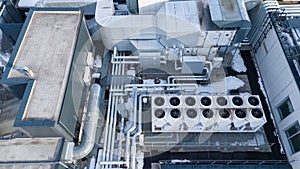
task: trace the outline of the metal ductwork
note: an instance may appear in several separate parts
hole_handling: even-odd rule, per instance
[[[82,141],[80,145],[74,147],[74,143],[73,142],[69,143],[68,148],[66,155],[66,159],[69,160],[76,160],[81,159],[87,156],[92,150],[94,146],[99,117],[101,117],[100,114],[99,106],[98,106],[101,87],[97,84],[92,84],[91,88],[88,105],[85,121],[84,120],[83,136]]]
[[[210,1],[209,2],[210,12],[212,20],[218,27],[223,28],[243,28],[247,27],[247,28],[251,27],[251,25],[247,10],[245,4],[245,2],[240,0],[212,0]]]
[[[126,0],[126,2],[128,9],[131,14],[138,14],[139,13],[138,8],[138,0]]]
[[[260,0],[244,0],[244,1],[246,8],[248,11],[256,7],[260,2]]]

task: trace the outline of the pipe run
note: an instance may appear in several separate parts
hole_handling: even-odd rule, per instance
[[[75,146],[74,149],[72,158],[75,160],[81,159],[87,156],[92,150],[94,146],[96,134],[98,123],[99,115],[100,111],[98,106],[100,93],[101,87],[97,84],[93,84],[91,87],[86,117],[84,124],[84,127],[83,132],[84,132],[81,144],[79,146]]]

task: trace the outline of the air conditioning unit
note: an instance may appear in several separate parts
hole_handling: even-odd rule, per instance
[[[183,103],[182,102],[181,96],[174,95],[170,95],[166,97],[167,105],[167,107],[174,108],[182,108]]]
[[[183,130],[187,128],[182,129],[182,123],[184,123],[184,121],[182,117],[183,117],[183,110],[178,108],[168,108],[167,111],[168,112],[167,115],[167,119],[168,123],[170,123],[172,127],[172,130],[171,131],[177,132]]]
[[[217,127],[216,131],[230,131],[232,120],[231,113],[231,109],[223,108],[221,109],[217,109],[216,114]]]
[[[199,104],[200,102],[201,108],[206,109],[211,109],[213,106],[213,100],[212,96],[199,96],[198,99]]]
[[[263,109],[259,108],[255,108],[253,109],[249,109],[249,110],[248,114],[247,119],[250,123],[249,123],[251,128],[255,131],[261,127],[267,122],[266,119],[265,115],[263,111]]]
[[[166,113],[165,109],[161,108],[152,108],[152,131],[155,132],[161,132],[167,124],[168,122],[167,115],[167,111]]]
[[[215,130],[216,122],[216,117],[215,113],[216,114],[214,109],[204,108],[202,109],[201,110],[200,117],[200,121],[203,126],[203,130],[201,131],[205,132],[209,131],[213,131]]]
[[[153,96],[152,97],[152,108],[165,108],[167,104],[167,100],[166,96],[162,96],[157,95]]]
[[[229,97],[228,95],[229,102],[229,106],[233,108],[239,109],[240,108],[245,108],[245,104],[246,106],[244,99],[245,98],[239,95],[230,95]]]
[[[244,100],[247,106],[247,107],[254,108],[262,108],[261,102],[259,96],[257,95],[247,95],[249,96],[244,96]]]
[[[186,108],[195,108],[199,107],[199,105],[197,97],[192,95],[188,95],[186,96],[182,96],[183,107]]]
[[[234,109],[233,114],[233,123],[235,127],[239,130],[243,130],[246,124],[248,123],[247,118],[247,110],[242,108],[236,108],[238,109]]]
[[[228,108],[230,104],[229,103],[228,97],[226,96],[213,96],[213,100],[215,108]]]
[[[186,124],[188,128],[188,130],[192,130],[193,127],[199,123],[199,121],[200,109],[192,108],[185,108],[183,112],[183,120]]]

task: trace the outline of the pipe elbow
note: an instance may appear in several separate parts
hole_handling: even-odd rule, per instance
[[[82,143],[78,146],[74,147],[73,153],[73,157],[72,158],[76,160],[81,159],[87,156],[93,149],[95,143],[95,139],[96,135],[100,111],[99,110],[98,104],[100,93],[100,89],[101,89],[100,85],[96,84],[92,84],[90,95],[89,99],[87,112],[85,121],[84,126],[84,132],[82,140]]]

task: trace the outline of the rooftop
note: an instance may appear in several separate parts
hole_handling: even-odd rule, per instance
[[[64,96],[74,51],[76,43],[78,30],[81,19],[81,13],[78,11],[59,12],[43,11],[34,11],[18,51],[14,60],[13,66],[17,66],[28,67],[34,74],[34,79],[35,81],[29,97],[23,117],[23,120],[38,119],[56,120],[58,118]],[[7,78],[27,78],[27,76],[14,69],[11,68]]]
[[[27,138],[16,138],[18,139],[6,140],[0,140],[0,163],[4,162],[6,163],[13,162],[34,161],[46,161],[53,162],[59,160],[63,141],[61,138],[39,138],[35,139]]]

